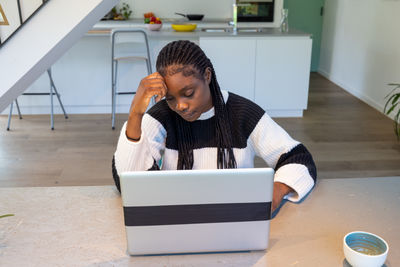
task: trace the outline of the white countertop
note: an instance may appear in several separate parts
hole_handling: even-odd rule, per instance
[[[0,188],[0,213],[15,213],[14,217],[0,218],[0,266],[208,266],[348,266],[342,251],[342,238],[348,232],[358,230],[372,232],[383,237],[388,243],[390,247],[386,266],[400,266],[400,176],[380,178],[346,179],[328,179],[319,181],[314,191],[300,204],[286,203],[277,216],[271,222],[270,244],[268,250],[245,253],[225,253],[131,257],[126,254],[126,242],[121,203],[121,199],[114,186],[11,188]]]
[[[276,37],[310,37],[311,35],[291,28],[288,33],[283,33],[277,28],[265,28],[262,23],[255,23],[250,27],[248,22],[243,28],[263,28],[263,32],[243,32],[239,31],[237,34],[230,32],[205,32],[200,29],[205,28],[231,28],[225,20],[190,21],[178,20],[171,20],[163,21],[163,25],[161,31],[151,31],[147,29],[146,24],[143,23],[143,20],[135,19],[136,20],[116,21],[101,21],[95,24],[92,30],[88,32],[87,36],[109,35],[111,29],[120,28],[140,28],[144,29],[150,38],[166,38],[170,37],[177,38],[186,38],[191,37],[195,38],[202,37]],[[197,27],[195,31],[191,32],[177,32],[170,27],[174,23],[196,23]]]

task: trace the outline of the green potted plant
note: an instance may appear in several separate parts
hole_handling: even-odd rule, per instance
[[[121,7],[118,11],[117,6],[113,7],[111,11],[106,15],[108,19],[109,18],[110,18],[114,20],[127,20],[129,19],[131,14],[132,14],[132,11],[128,3],[122,3],[122,9]]]
[[[394,111],[395,111],[394,120],[394,128],[396,136],[398,141],[400,141],[400,109],[395,110],[398,105],[399,105],[400,101],[400,89],[400,83],[390,83],[389,86],[393,86],[394,87],[392,91],[384,98],[387,99],[384,109],[384,114],[389,115]]]
[[[124,4],[123,2],[122,7],[120,11],[125,20],[128,20],[129,19],[131,14],[132,14],[132,10],[130,8],[129,4],[125,3]]]

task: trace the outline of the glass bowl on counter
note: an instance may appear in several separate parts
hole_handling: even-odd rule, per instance
[[[162,28],[162,24],[145,24],[147,25],[147,29],[151,30],[152,31],[158,31]]]

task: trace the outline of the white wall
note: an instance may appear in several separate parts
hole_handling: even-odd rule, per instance
[[[385,102],[384,98],[392,89],[386,85],[392,82],[400,83],[400,0],[330,0],[325,2],[325,10],[323,26],[319,72],[349,92],[382,112]]]

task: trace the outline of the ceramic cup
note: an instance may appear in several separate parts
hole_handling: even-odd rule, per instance
[[[348,262],[354,267],[379,267],[383,265],[386,259],[389,249],[389,247],[385,240],[375,234],[359,231],[349,233],[344,237],[343,242],[343,246],[344,254]]]

